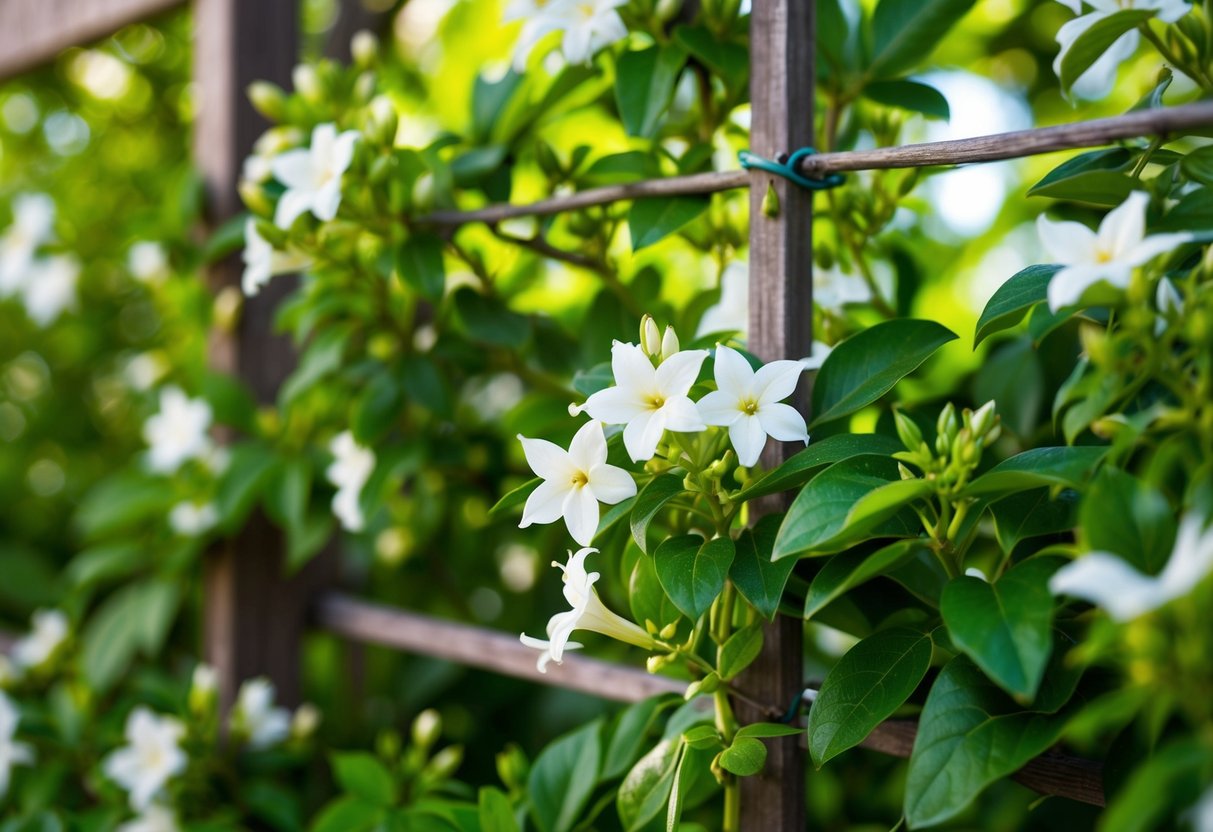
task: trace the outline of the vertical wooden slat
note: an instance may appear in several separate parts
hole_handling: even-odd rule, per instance
[[[811,268],[811,194],[781,179],[757,172],[752,181],[749,280],[749,349],[765,361],[808,356],[812,343]],[[814,45],[814,3],[809,0],[754,0],[751,21],[751,151],[770,158],[813,143]],[[805,829],[804,754],[793,737],[769,741],[769,757],[762,775],[742,779],[741,803],[742,829],[748,832],[773,832]],[[766,631],[763,651],[738,684],[760,702],[792,703],[803,688],[802,622],[781,615]],[[769,467],[782,462],[795,448],[771,442],[762,460]],[[770,183],[780,201],[778,215],[770,217],[761,208]],[[742,722],[761,721],[765,715],[739,701],[736,710]],[[775,496],[758,507],[762,513],[786,509],[786,502]]]
[[[196,0],[194,71],[200,105],[195,135],[195,157],[206,181],[209,223],[219,224],[242,210],[237,188],[242,163],[266,124],[247,101],[246,87],[261,78],[288,85],[298,48],[298,0]],[[230,703],[241,680],[262,674],[274,681],[284,702],[298,698],[300,642],[308,598],[316,577],[314,568],[289,581],[283,579],[281,535],[262,517],[254,517],[247,527],[208,559],[205,593],[204,653],[219,672],[221,698]],[[272,401],[280,382],[295,362],[288,340],[272,335],[272,311],[290,285],[280,280],[246,303],[236,332],[216,338],[211,345],[211,365],[244,381],[262,403]],[[239,285],[241,265],[237,256],[216,265],[209,277],[216,291]]]

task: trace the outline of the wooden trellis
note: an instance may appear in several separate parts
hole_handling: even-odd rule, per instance
[[[300,639],[308,622],[356,642],[379,644],[621,701],[636,701],[658,693],[681,692],[683,683],[582,656],[571,656],[542,677],[534,667],[534,654],[513,636],[376,605],[331,591],[331,561],[323,558],[290,582],[281,577],[281,537],[267,524],[257,520],[211,559],[208,574],[205,653],[219,670],[225,698],[232,698],[238,679],[268,675],[288,700],[297,696]],[[420,220],[438,226],[499,222],[513,216],[551,214],[597,204],[648,196],[707,193],[751,187],[750,349],[765,360],[803,357],[811,345],[812,195],[766,173],[739,171],[696,175],[597,189],[529,205],[492,206],[472,212],[438,212]],[[259,78],[286,84],[296,59],[298,0],[194,0],[195,32],[194,74],[201,102],[195,137],[196,158],[207,180],[211,221],[220,222],[242,210],[235,190],[241,163],[265,125],[245,100],[245,86]],[[814,3],[797,0],[755,0],[751,26],[752,149],[768,157],[813,143]],[[898,167],[923,167],[1004,159],[1213,125],[1213,102],[1049,128],[958,141],[819,155],[802,165],[805,174]],[[185,0],[1,0],[0,5],[0,78],[43,64],[64,48],[93,40],[159,12],[185,4]],[[287,342],[271,335],[272,309],[290,287],[277,282],[247,304],[239,332],[211,350],[216,367],[241,377],[263,401],[270,401],[294,360]],[[737,683],[739,714],[748,721],[777,717],[803,688],[801,623],[787,617],[768,627],[763,654]],[[752,832],[804,829],[804,756],[792,738],[773,740],[765,774],[744,780],[743,828]],[[1050,753],[1027,764],[1014,778],[1036,791],[1103,805],[1100,764]],[[862,745],[884,753],[909,756],[916,723],[893,720],[880,725]],[[780,216],[768,218],[757,208],[770,183],[780,197]],[[231,260],[215,269],[216,285],[233,285],[240,267]],[[781,462],[787,449],[771,446],[763,459],[769,466]],[[784,507],[774,500],[762,507],[769,512]]]

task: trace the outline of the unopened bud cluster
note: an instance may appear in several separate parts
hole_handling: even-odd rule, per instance
[[[995,412],[995,401],[990,401],[975,411],[965,408],[958,419],[954,404],[948,403],[939,414],[933,447],[929,446],[916,423],[903,412],[895,411],[894,416],[898,436],[907,450],[893,455],[898,460],[903,479],[916,478],[916,474],[902,462],[920,469],[922,478],[934,482],[940,493],[953,493],[962,488],[979,465],[983,451],[997,440],[1001,432],[1000,418]]]

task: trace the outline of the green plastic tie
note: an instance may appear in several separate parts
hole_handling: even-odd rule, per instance
[[[784,153],[776,160],[768,159],[746,150],[740,151],[738,155],[741,166],[746,169],[759,169],[786,179],[808,190],[824,190],[836,187],[844,182],[843,174],[835,173],[819,178],[810,178],[799,172],[798,165],[804,159],[817,153],[813,147],[802,147],[788,156]]]

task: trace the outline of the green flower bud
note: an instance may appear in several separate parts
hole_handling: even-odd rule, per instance
[[[398,115],[395,105],[389,95],[378,95],[369,104],[370,116],[368,122],[366,134],[371,143],[393,146],[398,128]]]
[[[670,622],[662,628],[658,634],[658,637],[665,642],[672,638],[676,634],[678,622],[677,620]]]
[[[425,709],[415,719],[412,725],[412,740],[414,744],[424,749],[430,748],[441,736],[442,724],[441,716],[435,709]]]
[[[365,71],[360,73],[355,82],[352,92],[352,99],[354,104],[363,104],[370,101],[375,94],[377,86],[377,77],[375,73],[371,71]]]
[[[973,413],[971,419],[973,434],[979,437],[984,437],[993,428],[997,421],[998,417],[995,412],[995,400],[991,400]]]
[[[440,781],[452,777],[463,761],[463,746],[453,745],[445,748],[440,751],[431,759],[424,772],[427,777]]]
[[[937,434],[944,439],[944,447],[951,445],[954,438],[959,427],[954,406],[951,402],[948,402],[941,412],[937,420]],[[940,450],[941,455],[946,451]]]
[[[772,183],[768,183],[766,191],[761,203],[761,212],[765,217],[772,218],[777,218],[780,213],[780,202],[779,197],[774,188]]]
[[[256,81],[249,85],[247,92],[250,101],[256,110],[270,120],[275,122],[284,120],[286,109],[286,93],[277,85],[267,81]]]
[[[655,674],[659,672],[674,661],[676,654],[651,655],[646,661],[646,668],[649,673]]]
[[[314,705],[310,703],[304,703],[295,710],[292,720],[291,729],[291,736],[298,740],[306,740],[313,736],[321,721],[322,717],[320,710]]]
[[[512,792],[525,790],[530,768],[526,755],[517,745],[511,743],[501,752],[496,755],[496,767],[499,779]]]
[[[412,189],[412,205],[415,211],[422,212],[430,210],[433,206],[435,194],[435,185],[433,173],[426,172],[420,175],[415,182]]]
[[[238,185],[238,192],[242,201],[249,210],[257,214],[272,214],[274,210],[274,204],[265,190],[260,184],[246,180],[241,180]]]
[[[292,71],[292,81],[296,92],[306,101],[310,103],[317,103],[323,99],[323,93],[319,76],[315,67],[309,64],[297,64]]]
[[[907,450],[915,450],[922,444],[923,440],[921,431],[912,419],[899,409],[894,409],[895,426],[900,439]]]
[[[379,45],[379,39],[373,32],[366,30],[360,30],[351,37],[350,51],[353,61],[359,66],[365,68],[373,64],[378,59]]]
[[[689,685],[683,697],[688,701],[702,694],[711,694],[720,688],[721,684],[721,679],[717,673],[712,672],[700,680],[694,682]]]

